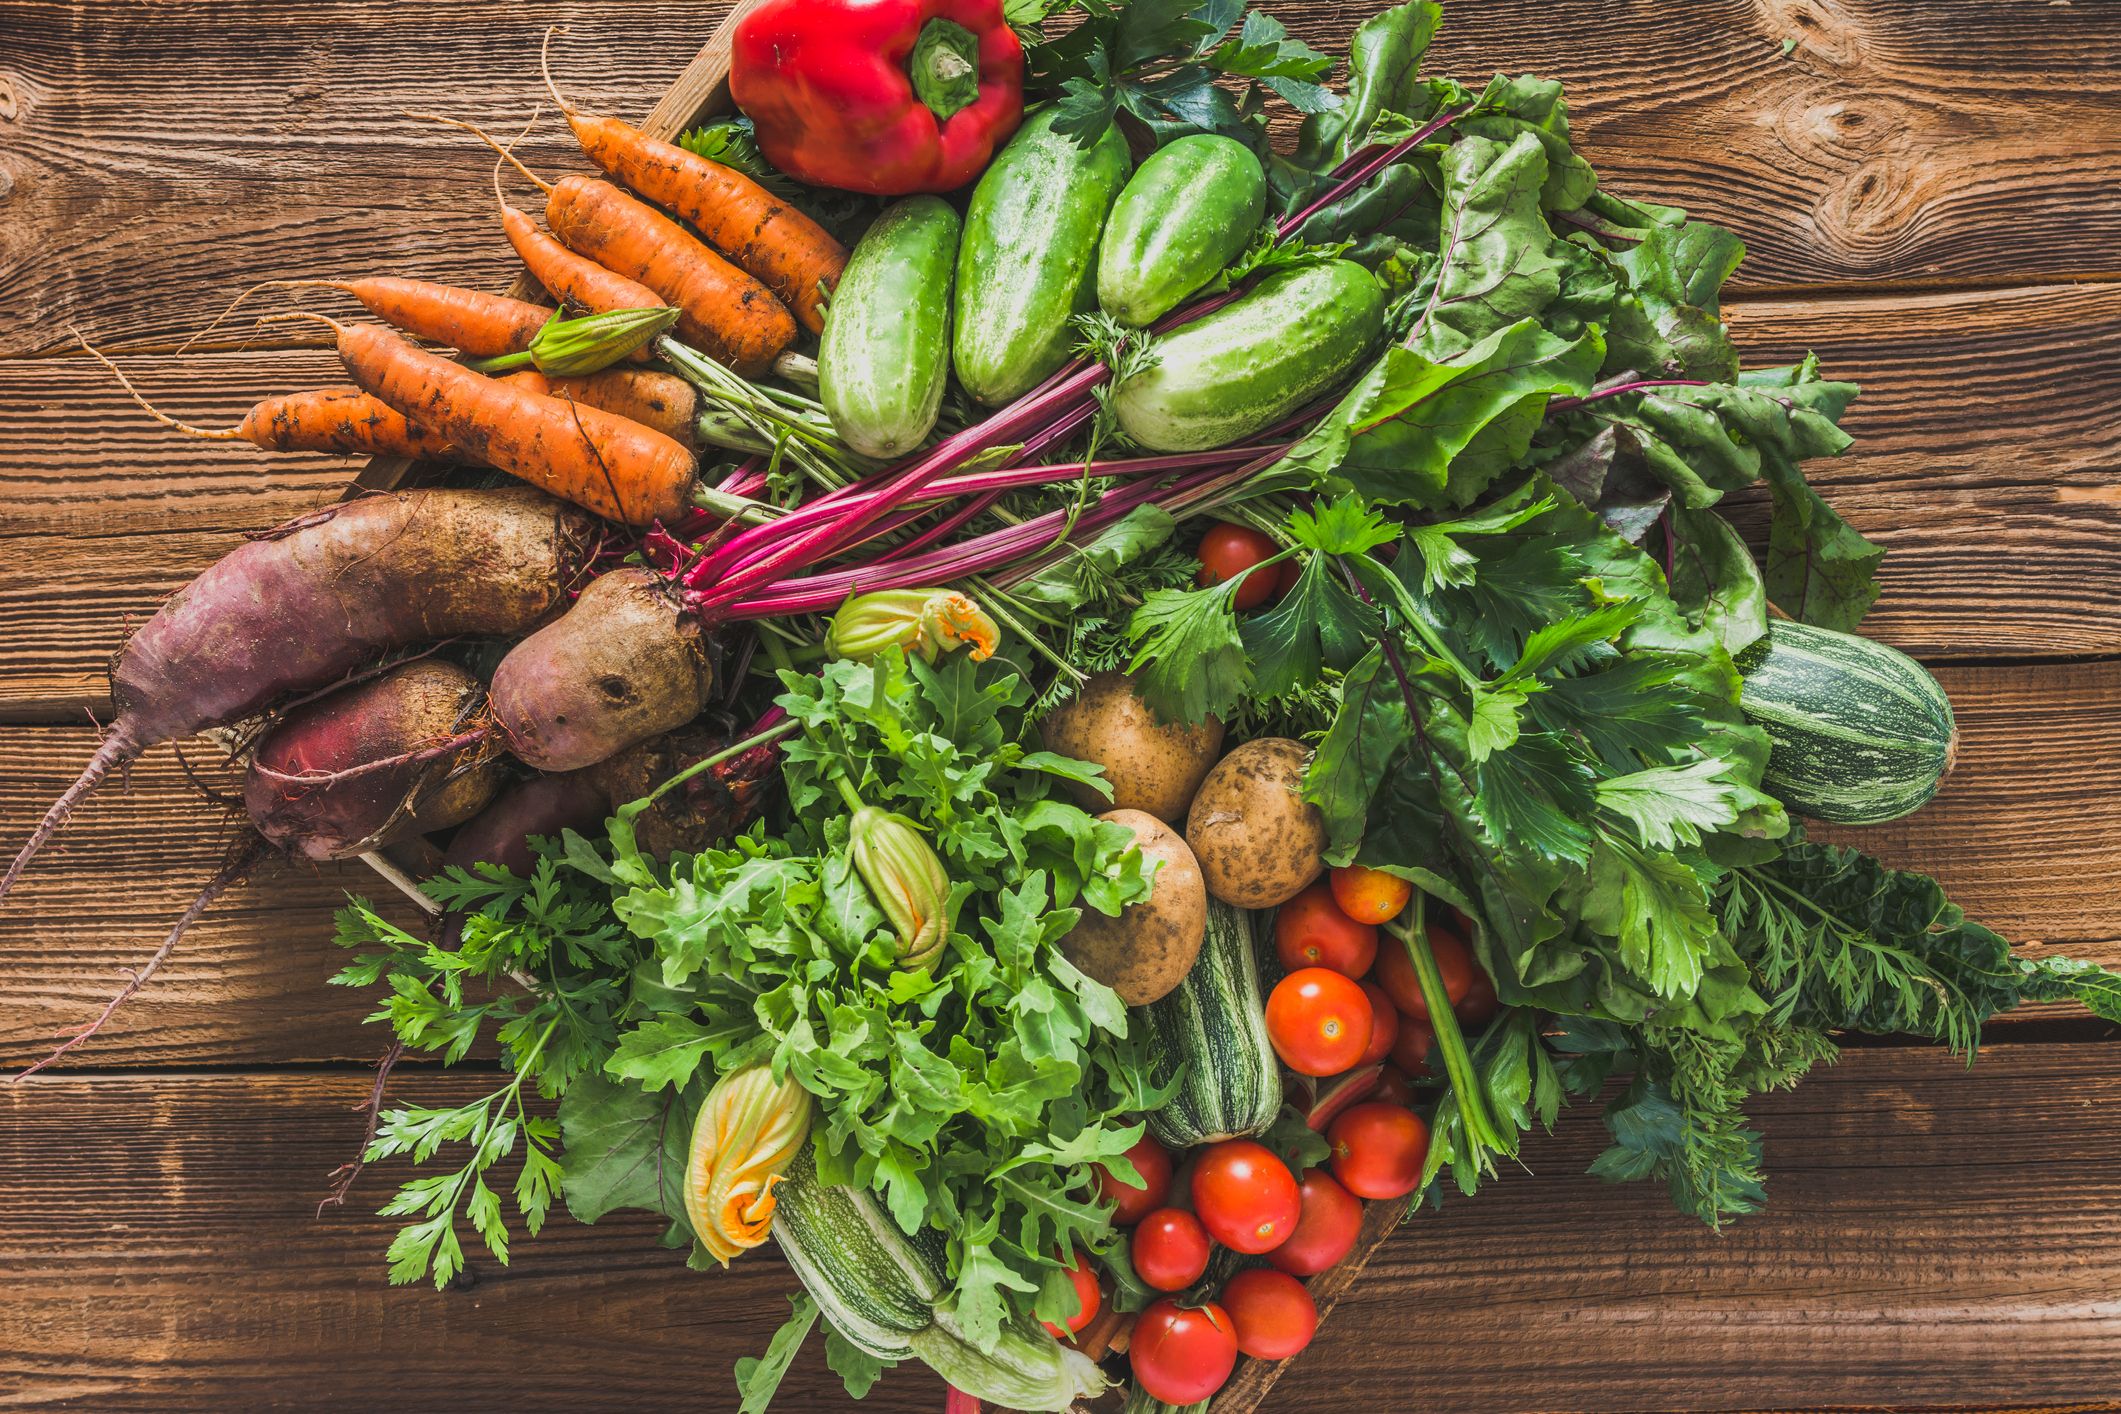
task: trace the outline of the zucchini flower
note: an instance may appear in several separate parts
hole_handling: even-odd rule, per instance
[[[829,625],[825,641],[827,652],[836,657],[865,660],[894,644],[931,662],[941,653],[969,643],[974,660],[986,660],[998,647],[999,630],[993,620],[964,594],[942,589],[904,589],[875,592],[853,597],[842,604]]]
[[[638,350],[674,323],[681,312],[673,306],[615,310],[565,319],[556,313],[541,327],[525,349],[470,364],[478,372],[499,373],[531,366],[554,376],[582,376],[610,367]]]
[[[939,858],[913,821],[873,806],[863,806],[851,817],[849,846],[854,867],[898,936],[900,967],[929,968],[936,962],[952,924],[949,879]]]
[[[792,1079],[775,1083],[767,1066],[758,1063],[720,1077],[702,1104],[692,1134],[683,1193],[686,1214],[699,1241],[721,1265],[767,1239],[776,1205],[773,1189],[809,1134],[812,1103],[809,1093]]]

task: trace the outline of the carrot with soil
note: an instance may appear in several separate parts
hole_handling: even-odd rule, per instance
[[[371,496],[331,506],[235,549],[168,600],[122,647],[112,668],[112,695],[119,712],[87,768],[50,808],[0,880],[1,898],[77,803],[110,773],[160,742],[249,718],[288,694],[325,687],[395,648],[461,635],[522,634],[560,609],[594,552],[599,532],[589,516],[527,487],[481,491],[432,489]]]
[[[546,223],[566,248],[655,292],[654,304],[669,303],[685,311],[677,326],[680,337],[747,377],[765,372],[795,338],[795,319],[767,286],[722,258],[666,216],[609,182],[575,174],[550,183],[529,170],[504,146],[473,124],[436,114],[412,115],[464,129],[489,145],[547,196]]]
[[[647,135],[615,117],[585,113],[559,94],[548,67],[551,35],[565,31],[555,26],[547,31],[540,67],[548,90],[587,156],[628,188],[679,215],[739,267],[762,281],[812,334],[823,329],[823,307],[848,258],[848,250],[808,216],[790,206],[743,173]]]

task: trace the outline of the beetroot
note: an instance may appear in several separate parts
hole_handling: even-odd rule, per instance
[[[565,829],[592,830],[605,819],[611,808],[603,788],[589,771],[539,776],[512,785],[458,830],[444,856],[443,865],[470,869],[477,864],[490,862],[526,878],[535,868],[536,858],[528,844],[531,837],[558,838]]]
[[[457,635],[516,635],[560,609],[595,547],[596,523],[588,514],[525,487],[483,491],[428,489],[365,497],[300,518],[229,553],[168,600],[129,640],[112,665],[112,688],[119,715],[81,777],[53,805],[0,881],[0,898],[73,807],[110,772],[161,741],[248,718],[290,693],[325,687],[391,649]]]

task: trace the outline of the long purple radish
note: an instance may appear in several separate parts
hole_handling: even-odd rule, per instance
[[[87,768],[48,811],[0,880],[0,899],[76,805],[111,772],[160,742],[248,718],[288,694],[322,688],[392,649],[456,635],[520,635],[562,608],[594,551],[598,533],[593,516],[526,487],[490,490],[418,490],[361,498],[303,517],[232,551],[164,603],[119,651],[110,674],[118,714]]]
[[[292,854],[316,860],[342,859],[372,851],[403,837],[459,824],[484,809],[501,787],[500,769],[483,743],[489,731],[475,719],[483,697],[477,679],[454,663],[422,658],[294,709],[255,746],[243,794],[253,827],[270,843]]]
[[[490,706],[504,746],[526,764],[543,771],[571,771],[602,762],[628,747],[689,723],[704,709],[713,680],[705,632],[697,617],[682,610],[676,595],[652,570],[627,566],[594,579],[565,615],[516,644],[493,673]]]

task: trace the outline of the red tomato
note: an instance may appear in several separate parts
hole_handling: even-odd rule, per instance
[[[1240,1352],[1256,1359],[1279,1360],[1297,1355],[1310,1343],[1319,1322],[1316,1305],[1303,1284],[1292,1276],[1270,1268],[1249,1268],[1227,1281],[1219,1299],[1231,1318]]]
[[[1372,977],[1384,988],[1403,1018],[1428,1020],[1429,1013],[1413,963],[1402,943],[1395,938],[1379,950]],[[1433,923],[1428,930],[1428,939],[1447,993],[1454,1006],[1468,995],[1477,969],[1464,943]]]
[[[1377,1089],[1372,1098],[1378,1101],[1396,1104],[1410,1108],[1416,1104],[1417,1096],[1413,1083],[1399,1067],[1389,1065],[1381,1068]]]
[[[1202,567],[1196,581],[1202,587],[1224,583],[1274,555],[1277,549],[1272,539],[1257,529],[1218,521],[1204,534],[1196,553]],[[1270,570],[1248,576],[1235,594],[1234,605],[1239,610],[1257,608],[1271,597],[1276,586],[1277,572]]]
[[[1371,1007],[1372,1027],[1370,1040],[1357,1064],[1368,1065],[1382,1061],[1390,1052],[1400,1029],[1398,1012],[1382,988],[1373,981],[1366,980],[1359,984]]]
[[[1428,1126],[1415,1113],[1395,1105],[1373,1102],[1355,1106],[1341,1114],[1328,1129],[1334,1177],[1356,1197],[1381,1200],[1402,1197],[1417,1185],[1429,1145]]]
[[[1307,1169],[1300,1184],[1300,1214],[1297,1226],[1285,1242],[1266,1255],[1269,1262],[1279,1270],[1301,1278],[1319,1274],[1343,1259],[1355,1245],[1362,1219],[1362,1204],[1324,1169]]]
[[[1284,969],[1291,972],[1308,967],[1324,967],[1349,977],[1360,977],[1370,970],[1379,950],[1376,927],[1350,919],[1336,903],[1331,889],[1323,880],[1313,884],[1278,909],[1275,922],[1276,950]]]
[[[1332,869],[1329,878],[1330,891],[1338,906],[1353,921],[1374,925],[1389,922],[1400,914],[1411,899],[1412,884],[1395,876],[1359,865],[1349,865]]]
[[[1137,1274],[1147,1284],[1161,1291],[1175,1291],[1195,1283],[1207,1268],[1211,1247],[1207,1231],[1193,1214],[1173,1208],[1160,1208],[1143,1218],[1132,1235],[1129,1254]]]
[[[1393,1063],[1408,1077],[1429,1076],[1428,1060],[1433,1052],[1435,1039],[1433,1030],[1427,1022],[1410,1018],[1403,1021],[1390,1053]]]
[[[1140,1316],[1132,1333],[1128,1356],[1135,1378],[1145,1393],[1168,1404],[1187,1405],[1209,1399],[1223,1387],[1235,1365],[1238,1349],[1234,1327],[1226,1310],[1212,1303],[1199,1308],[1186,1308],[1167,1298],[1152,1303]]]
[[[1073,1261],[1068,1270],[1078,1303],[1078,1311],[1067,1320],[1065,1329],[1050,1321],[1041,1322],[1056,1337],[1068,1337],[1080,1331],[1097,1315],[1101,1305],[1101,1288],[1097,1277],[1086,1254],[1079,1249],[1074,1252]]]
[[[1173,1167],[1169,1154],[1153,1136],[1145,1132],[1142,1138],[1125,1153],[1147,1185],[1138,1187],[1118,1179],[1102,1165],[1098,1165],[1098,1183],[1101,1196],[1118,1204],[1112,1221],[1119,1226],[1131,1225],[1163,1204],[1171,1188]]]
[[[1281,1160],[1259,1143],[1248,1140],[1226,1140],[1199,1150],[1191,1184],[1194,1206],[1209,1234],[1218,1242],[1240,1253],[1259,1254],[1276,1248],[1295,1227],[1301,1209],[1296,1181]]]
[[[1465,997],[1454,1003],[1454,1014],[1465,1026],[1477,1028],[1493,1018],[1500,1006],[1492,980],[1476,963],[1470,988]]]
[[[1336,1075],[1358,1064],[1369,1045],[1373,1026],[1370,1004],[1360,985],[1343,974],[1318,966],[1290,973],[1273,988],[1265,1007],[1266,1030],[1277,1054],[1293,1071],[1312,1076]]]

